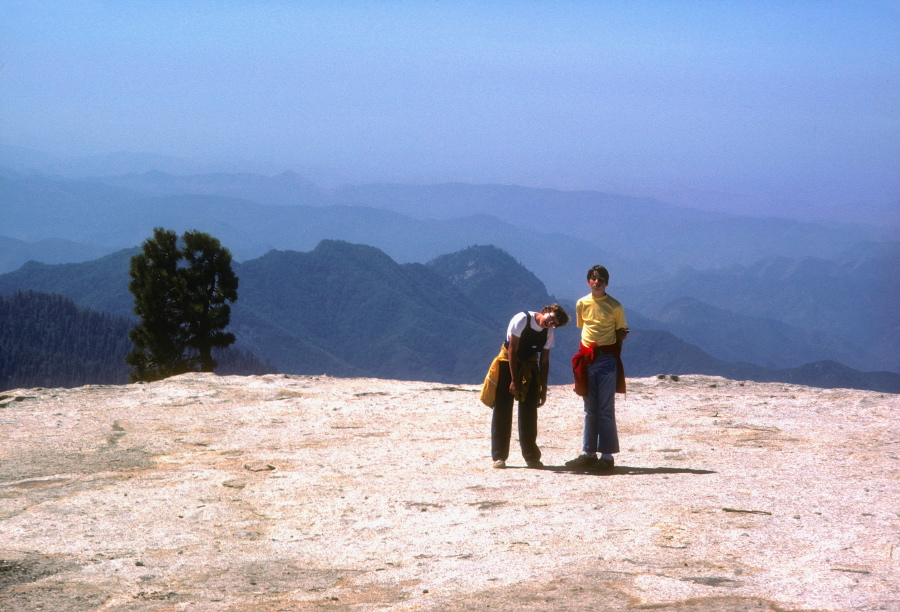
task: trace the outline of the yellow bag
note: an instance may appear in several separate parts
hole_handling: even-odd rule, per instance
[[[500,357],[498,356],[493,361],[490,366],[482,386],[480,397],[481,402],[489,408],[493,408],[496,398],[496,394],[500,368]]]
[[[508,350],[504,343],[498,355],[493,361],[484,380],[480,396],[481,402],[488,407],[493,408],[496,401],[496,395],[499,379],[500,367],[509,367],[500,365],[508,363]],[[520,390],[520,396],[514,397],[518,401],[522,401],[527,396],[528,386],[538,374],[538,360],[536,354],[526,361],[518,361],[518,371],[521,377]]]

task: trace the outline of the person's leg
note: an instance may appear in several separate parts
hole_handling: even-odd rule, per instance
[[[589,383],[591,391],[595,393],[596,409],[596,450],[605,455],[611,455],[619,452],[619,443],[615,418],[615,394],[617,371],[617,361],[612,355],[604,355],[597,358],[589,370]]]
[[[493,461],[501,460],[506,461],[509,455],[509,450],[514,397],[509,393],[510,377],[508,362],[501,361],[495,403],[492,416],[491,435],[491,448]]]
[[[565,466],[576,468],[592,468],[597,466],[597,458],[596,453],[598,446],[598,407],[595,390],[590,384],[590,367],[589,365],[588,384],[588,394],[583,397],[584,407],[584,418],[583,433],[582,454],[572,460],[566,462]]]
[[[582,452],[589,457],[595,457],[598,448],[599,408],[599,404],[596,386],[596,378],[592,379],[591,374],[594,364],[588,365],[588,394],[583,398],[584,406],[584,419]]]
[[[540,461],[541,452],[536,442],[537,432],[538,403],[540,386],[536,378],[531,382],[526,398],[518,406],[518,427],[521,452],[527,463],[534,463]],[[539,373],[535,373],[535,377],[539,377]]]
[[[582,455],[565,463],[569,467],[588,468],[597,467],[607,469],[613,467],[613,460],[605,461],[613,453],[619,452],[618,441],[614,410],[614,404],[617,368],[616,358],[610,355],[597,354],[593,363],[588,366],[588,392],[584,399],[584,421]],[[598,452],[608,456],[598,458]]]

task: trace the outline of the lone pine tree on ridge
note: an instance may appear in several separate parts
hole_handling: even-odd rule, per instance
[[[237,300],[238,279],[232,269],[230,251],[211,235],[194,230],[185,232],[180,241],[174,231],[155,227],[153,236],[143,243],[142,252],[131,258],[129,290],[135,297],[134,311],[142,321],[128,334],[135,347],[125,360],[133,369],[130,375],[133,381],[152,381],[192,371],[213,372],[217,364],[211,353],[214,347],[224,348],[235,342],[234,334],[224,331],[230,321],[230,303]]]

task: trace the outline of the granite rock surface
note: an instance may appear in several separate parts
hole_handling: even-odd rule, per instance
[[[157,611],[478,610],[900,611],[900,396],[850,390],[830,390],[694,376],[629,379],[629,394],[617,398],[621,452],[612,471],[572,470],[563,464],[580,453],[581,403],[569,387],[553,387],[538,421],[545,468],[527,469],[514,440],[507,470],[492,469],[489,448],[490,410],[479,404],[477,387],[388,380],[295,376],[225,377],[191,373],[153,384],[0,391],[0,610],[7,612]]]

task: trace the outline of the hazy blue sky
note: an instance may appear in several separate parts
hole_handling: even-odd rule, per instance
[[[94,154],[128,150],[199,159],[250,159],[273,172],[291,168],[352,181],[493,182],[653,196],[676,203],[762,212],[784,207],[814,215],[875,217],[900,206],[900,2],[760,1],[581,2],[525,0],[517,2],[414,1],[410,2],[214,0],[0,1],[0,144],[68,154]]]

